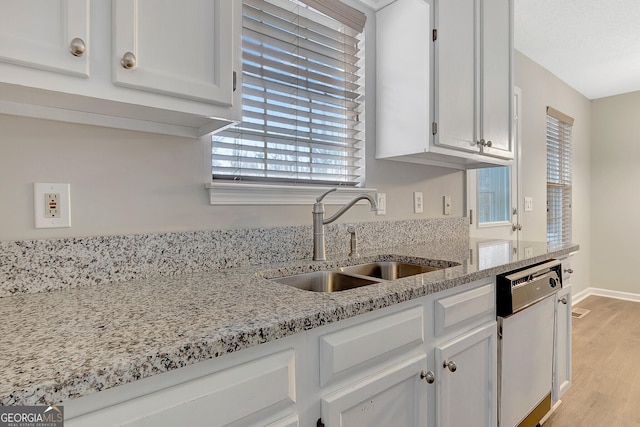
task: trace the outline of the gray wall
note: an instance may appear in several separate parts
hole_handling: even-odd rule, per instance
[[[592,143],[591,147],[592,191],[591,205],[592,235],[592,265],[592,286],[612,290],[640,294],[640,285],[636,268],[638,260],[638,249],[635,244],[640,235],[640,198],[639,194],[640,170],[638,163],[640,156],[640,91],[626,94],[594,100],[592,104]]]
[[[210,181],[208,138],[195,140],[33,119],[0,115],[0,198],[3,202],[0,225],[0,240],[41,239],[59,237],[90,236],[310,224],[311,200],[308,206],[210,206],[204,184]],[[523,239],[541,241],[546,237],[545,184],[546,158],[545,135],[545,107],[550,105],[574,117],[574,240],[583,247],[575,260],[575,285],[577,291],[589,287],[590,255],[590,102],[519,52],[515,55],[515,83],[522,89],[523,103],[523,195],[534,197],[534,212],[522,215]],[[442,195],[453,195],[453,217],[463,215],[464,176],[462,172],[439,168],[374,159],[375,124],[371,119],[367,124],[367,185],[387,193],[387,216],[373,216],[366,206],[356,206],[342,221],[371,221],[441,217]],[[72,229],[37,229],[33,227],[33,182],[62,182],[71,184]],[[412,191],[423,191],[425,200],[425,213],[414,214],[412,208]],[[375,118],[375,97],[368,96],[367,115]],[[373,69],[369,66],[367,78],[374,78]]]
[[[522,94],[522,139],[521,143],[523,192],[520,197],[528,196],[533,197],[533,212],[523,212],[519,219],[523,227],[522,236],[523,240],[546,241],[546,107],[551,106],[567,114],[575,119],[572,132],[573,154],[573,216],[572,220],[573,242],[580,244],[580,252],[574,256],[573,268],[575,272],[572,278],[575,293],[584,290],[590,286],[591,256],[591,219],[590,215],[591,199],[591,155],[590,151],[591,139],[591,102],[548,71],[516,50],[515,57],[515,85],[521,88]]]
[[[142,233],[170,231],[183,231],[311,224],[311,199],[308,206],[211,206],[203,184],[211,181],[209,161],[210,155],[208,138],[196,140],[34,119],[0,115],[0,200],[4,200],[0,223],[0,240],[12,240]],[[462,216],[463,173],[452,170],[373,159],[374,149],[372,140],[367,142],[367,185],[387,193],[387,216],[374,216],[366,206],[356,206],[343,220],[364,221],[441,217],[442,195],[451,193],[454,203],[453,216]],[[34,229],[32,182],[58,182],[71,184],[72,229]],[[413,214],[412,191],[424,191],[425,209],[424,214]],[[337,207],[328,207],[326,211],[331,212]]]

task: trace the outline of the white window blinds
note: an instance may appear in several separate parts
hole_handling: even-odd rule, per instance
[[[252,180],[277,182],[355,185],[361,182],[363,155],[363,123],[359,120],[363,112],[363,35],[356,29],[306,6],[306,0],[243,0],[243,66],[242,79],[243,101],[243,119],[241,123],[212,136],[212,170],[214,179]],[[358,12],[350,15],[340,21],[349,22],[355,20],[364,25],[364,15]],[[333,17],[342,10],[353,10],[343,5],[330,11]],[[339,2],[323,1],[326,6]]]
[[[572,159],[571,134],[573,122],[572,118],[548,106],[547,111],[547,240],[549,244],[564,244],[571,243],[572,237],[571,225],[572,221],[571,209],[572,201]]]

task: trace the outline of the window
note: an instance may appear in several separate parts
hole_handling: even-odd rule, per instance
[[[572,165],[571,132],[574,119],[548,106],[547,111],[547,243],[552,244],[562,244],[571,243],[572,238],[571,227],[572,218],[571,214],[572,192]]]
[[[243,118],[241,123],[212,136],[212,174],[214,180],[258,181],[274,183],[296,183],[355,186],[363,181],[363,111],[364,39],[363,30],[365,15],[337,0],[322,1],[306,0],[244,0],[243,5],[242,74]]]
[[[477,191],[478,219],[479,224],[503,222],[510,220],[510,168],[506,166],[487,168],[479,169],[477,173],[478,187]]]

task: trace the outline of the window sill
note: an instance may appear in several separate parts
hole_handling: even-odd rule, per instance
[[[312,205],[317,197],[333,187],[321,186],[303,186],[243,183],[227,183],[213,182],[204,185],[209,192],[211,205]],[[378,191],[374,188],[350,187],[338,187],[337,191],[329,194],[323,201],[329,205],[339,205],[347,203],[357,194]],[[365,203],[363,200],[357,203]]]

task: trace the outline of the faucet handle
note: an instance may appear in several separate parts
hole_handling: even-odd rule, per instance
[[[335,187],[331,189],[323,193],[323,194],[316,198],[316,203],[320,203],[323,199],[326,196],[330,193],[336,191],[337,191],[337,187]]]

